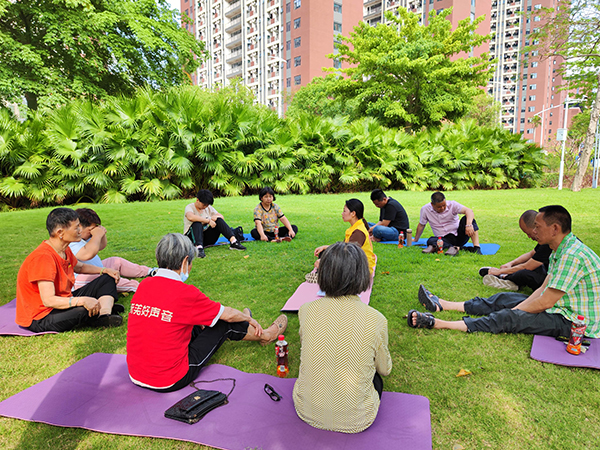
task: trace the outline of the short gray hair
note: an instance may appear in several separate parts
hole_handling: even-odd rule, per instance
[[[197,255],[197,250],[189,239],[182,234],[178,233],[171,233],[164,236],[157,245],[155,254],[159,268],[164,268],[172,270],[179,270],[186,256],[188,257],[188,261],[190,264]]]
[[[321,255],[317,278],[320,289],[324,291],[327,295],[335,297],[349,295],[356,295],[368,289],[371,282],[368,261],[365,253],[359,246],[354,243],[337,242],[326,249]]]
[[[534,228],[535,224],[535,219],[538,213],[537,211],[531,210],[527,210],[521,215],[520,219],[527,228],[532,229]]]

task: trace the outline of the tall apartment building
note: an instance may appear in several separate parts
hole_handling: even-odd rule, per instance
[[[228,84],[234,79],[239,77],[253,91],[258,102],[270,106],[281,114],[286,93],[305,85],[317,76],[323,76],[322,67],[341,67],[339,62],[326,58],[327,54],[334,53],[335,35],[341,33],[347,35],[362,18],[362,6],[359,2],[347,0],[181,0],[181,10],[189,15],[194,22],[188,29],[204,42],[210,57],[202,65],[193,79],[199,86],[210,87]]]
[[[530,44],[530,34],[542,25],[542,18],[534,12],[544,7],[556,8],[557,0],[470,0],[364,0],[364,21],[373,26],[387,21],[383,14],[387,11],[395,12],[400,6],[419,15],[421,23],[426,24],[430,12],[434,10],[438,13],[447,8],[453,7],[452,14],[448,18],[455,28],[460,20],[467,18],[472,20],[485,14],[485,19],[478,27],[479,34],[495,33],[490,43],[482,46],[473,53],[477,55],[489,50],[491,58],[497,59],[493,77],[488,84],[487,91],[501,106],[500,120],[503,126],[515,133],[521,133],[529,141],[544,145],[555,139],[557,129],[563,126],[565,109],[563,104],[567,96],[566,91],[558,91],[558,87],[562,84],[562,78],[556,73],[561,63],[561,58],[553,58],[541,61],[534,52],[523,53],[524,47]],[[533,121],[537,114],[542,122],[536,128]]]

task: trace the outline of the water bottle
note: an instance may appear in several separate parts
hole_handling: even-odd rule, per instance
[[[398,244],[398,248],[403,248],[404,237],[404,233],[402,232],[399,233]]]
[[[441,254],[442,252],[443,254],[443,241],[442,237],[438,237],[437,242],[437,253]]]
[[[275,237],[275,241],[279,241],[279,228],[277,225],[274,231]]]
[[[284,335],[279,335],[278,340],[275,345],[277,365],[277,377],[285,378],[289,372],[288,361],[288,343],[284,339]]]
[[[578,315],[576,320],[572,322],[571,333],[570,337],[569,342],[566,348],[567,352],[568,352],[574,355],[579,355],[581,352],[581,344],[585,333],[586,327],[584,316]]]
[[[412,246],[412,231],[411,229],[407,229],[406,236],[406,244],[408,247]]]

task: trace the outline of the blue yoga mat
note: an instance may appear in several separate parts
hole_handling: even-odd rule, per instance
[[[490,243],[484,243],[480,245],[481,251],[483,255],[492,255],[497,253],[500,247],[500,244]],[[417,241],[413,241],[413,246],[420,246],[425,247],[427,242],[427,238],[421,238]],[[399,241],[383,241],[379,244],[392,244],[397,245]],[[473,245],[470,241],[463,247],[472,247]]]

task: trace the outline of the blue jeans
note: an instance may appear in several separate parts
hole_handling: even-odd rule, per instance
[[[463,303],[466,314],[485,315],[478,318],[464,317],[463,320],[469,332],[477,331],[495,333],[518,333],[533,334],[557,337],[570,335],[571,322],[562,315],[543,312],[539,313],[530,313],[520,310],[511,309],[524,301],[529,296],[514,292],[501,292],[486,298],[476,297]]]
[[[378,225],[373,230],[373,236],[377,239],[381,241],[398,241],[399,236],[399,232],[396,228]],[[368,222],[369,228],[376,224]]]

